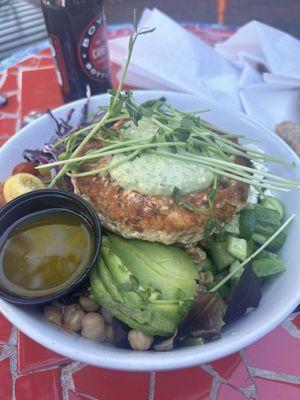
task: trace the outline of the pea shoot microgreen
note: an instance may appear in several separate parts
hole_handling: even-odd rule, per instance
[[[217,189],[218,177],[215,175],[214,177],[212,186],[210,192],[208,196],[208,201],[211,214],[211,218],[214,219],[214,215],[213,204],[214,201],[217,193]]]

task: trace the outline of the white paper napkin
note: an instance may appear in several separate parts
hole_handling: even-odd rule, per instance
[[[256,55],[260,61],[266,65],[270,72],[287,77],[300,79],[300,41],[290,35],[279,30],[257,21],[251,21],[242,27],[224,43],[214,46],[218,52],[238,65],[240,64],[240,53],[242,52],[251,55]]]
[[[251,65],[252,64],[245,63],[239,82],[239,88],[242,89],[250,85],[261,83],[263,82],[263,78],[261,74],[257,71],[258,70]]]
[[[157,9],[150,10],[146,9],[142,16],[139,26],[156,27],[155,31],[148,35],[141,36],[136,43],[128,73],[125,83],[149,89],[160,88],[179,91],[197,95],[202,94],[236,109],[240,109],[240,103],[238,91],[238,83],[240,75],[240,71],[223,57],[218,54],[213,48],[182,27],[177,23]],[[112,61],[121,65],[126,58],[128,38],[122,38],[112,39],[109,44],[110,54]]]
[[[250,116],[274,130],[276,124],[286,119],[300,122],[300,104],[299,100],[300,82],[300,41],[287,34],[276,29],[256,21],[249,22],[240,29],[224,43],[216,45],[215,49],[185,29],[166,15],[156,9],[151,10],[145,9],[139,23],[139,27],[156,27],[155,31],[148,35],[141,36],[136,43],[125,83],[137,87],[145,89],[172,90],[206,96],[235,109],[244,111]],[[128,37],[123,37],[109,40],[110,55],[113,62],[123,65],[127,55]]]
[[[299,100],[299,91],[287,89],[286,90],[282,89],[279,90],[275,87],[264,84],[251,85],[240,93],[243,105],[247,114],[272,129],[274,129],[275,125],[282,122],[282,121],[289,120],[300,123]]]
[[[263,73],[263,78],[264,82],[277,87],[280,88],[287,88],[296,89],[300,87],[300,83],[299,79],[286,77],[281,75],[270,73]]]
[[[245,111],[248,115],[274,129],[276,124],[288,119],[300,123],[300,105],[299,101],[300,81],[300,41],[286,33],[256,21],[252,21],[242,27],[224,43],[215,46],[217,52],[225,57],[242,70],[241,78],[239,83],[241,100]]]

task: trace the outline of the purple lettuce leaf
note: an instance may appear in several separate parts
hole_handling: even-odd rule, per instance
[[[197,293],[196,297],[188,313],[178,328],[178,333],[175,340],[178,346],[186,337],[202,338],[207,341],[210,341],[220,337],[220,332],[221,328],[224,324],[223,317],[225,310],[225,304],[219,293],[208,292],[199,287]]]
[[[240,278],[235,287],[231,295],[226,312],[224,316],[224,321],[226,324],[230,324],[246,314],[249,309],[258,307],[262,296],[261,287],[260,289],[261,284],[260,280],[254,272],[252,268],[251,262],[246,265],[243,273]]]

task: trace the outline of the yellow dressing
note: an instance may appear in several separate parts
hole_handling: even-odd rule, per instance
[[[93,250],[93,245],[91,237],[91,232],[88,226],[79,216],[66,212],[52,212],[42,215],[37,215],[20,223],[10,232],[6,241],[0,251],[0,278],[3,286],[8,290],[24,296],[35,297],[52,293],[62,288],[69,286],[88,264]]]

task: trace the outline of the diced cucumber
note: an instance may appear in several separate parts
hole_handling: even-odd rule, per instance
[[[240,224],[239,228],[240,232],[240,236],[245,239],[250,239],[252,236],[254,232],[255,226],[255,210],[253,209],[245,209],[241,211],[239,220]]]
[[[227,242],[227,251],[234,257],[241,261],[245,260],[247,256],[247,252],[248,248],[246,239],[238,238],[228,235]]]
[[[218,274],[215,277],[214,281],[205,285],[207,289],[208,290],[209,290],[216,286],[227,274],[227,273],[222,272]],[[230,292],[228,285],[229,284],[225,284],[221,286],[217,291],[223,298],[227,298],[229,296]]]
[[[288,235],[284,232],[280,232],[274,239],[266,248],[271,251],[277,251],[281,248],[282,248],[286,240],[287,236]]]
[[[230,267],[229,272],[230,270],[230,274],[231,273],[237,269],[238,269],[237,272],[232,276],[231,281],[231,286],[232,288],[236,285],[242,274],[244,270],[244,268],[239,269],[240,263],[237,259]]]
[[[284,244],[287,237],[286,233],[282,232],[280,232],[266,248],[271,251],[276,251],[280,249]],[[269,238],[268,236],[262,234],[256,233],[254,233],[252,237],[253,240],[257,243],[261,245],[265,243]]]
[[[277,255],[269,251],[263,250],[254,258],[253,263],[253,269],[257,276],[261,277],[265,277],[273,275],[282,272],[284,272],[286,269],[284,265]]]
[[[254,232],[257,233],[265,235],[270,236],[277,230],[278,230],[281,225],[280,214],[275,210],[266,208],[261,206],[262,205],[257,205],[255,208],[255,225]]]
[[[268,241],[268,237],[265,235],[257,233],[255,233],[252,235],[252,239],[257,243],[260,245],[264,244],[267,239]]]
[[[261,201],[260,205],[266,208],[270,209],[275,210],[279,213],[281,221],[283,219],[284,215],[284,208],[283,204],[280,200],[276,198],[271,196],[267,196]]]
[[[247,240],[247,257],[248,257],[254,253],[255,249],[256,246],[254,241],[252,239],[248,239],[250,240]]]
[[[281,224],[281,214],[277,210],[265,207],[260,204],[255,207],[255,225],[254,232],[252,236],[253,240],[261,245],[265,243],[269,238],[273,234],[280,228]],[[280,232],[267,247],[268,250],[275,251],[279,250],[283,245],[287,236],[284,232]]]
[[[262,235],[270,236],[278,230],[281,225],[281,223],[275,226],[271,224],[263,223],[256,221],[255,226],[255,233],[264,234]]]
[[[229,223],[225,225],[225,231],[228,233],[236,235],[239,235],[240,231],[239,227],[239,223],[240,215],[238,214],[236,214]]]
[[[281,224],[281,220],[279,212],[275,210],[264,207],[260,205],[256,205],[254,211],[255,209],[255,217],[256,223],[264,224],[273,226],[278,228]]]
[[[275,259],[268,258],[266,259],[260,259],[254,260],[252,264],[253,270],[258,277],[266,277],[283,272],[286,270],[285,266],[279,258]]]
[[[277,261],[278,257],[276,254],[275,254],[271,252],[266,250],[262,250],[254,259],[254,260],[265,259],[270,259],[274,260],[275,258]]]
[[[234,257],[227,251],[227,238],[226,236],[221,239],[211,241],[209,248],[209,255],[214,264],[219,271],[220,271],[228,266],[234,261]]]
[[[281,225],[280,213],[276,210],[264,207],[261,205],[256,205],[254,209],[245,209],[241,211],[240,216],[240,234],[239,236],[245,239],[250,239],[253,235],[255,233],[262,235],[271,236]]]

